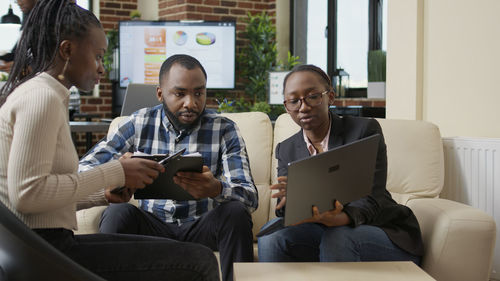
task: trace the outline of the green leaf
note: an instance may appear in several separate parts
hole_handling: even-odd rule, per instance
[[[241,48],[238,58],[238,68],[240,75],[246,79],[244,87],[246,96],[250,97],[253,103],[241,108],[249,108],[253,111],[261,111],[270,114],[273,112],[277,114],[284,112],[284,108],[281,104],[276,107],[268,105],[268,83],[269,71],[284,70],[289,70],[299,63],[299,58],[292,55],[289,51],[286,63],[278,60],[278,51],[276,39],[276,28],[271,18],[267,13],[263,12],[255,15],[247,14],[247,26],[244,33],[249,42]]]
[[[106,35],[108,43],[108,47],[104,55],[103,60],[103,65],[106,72],[106,76],[109,77],[109,73],[112,69],[112,66],[114,61],[113,57],[114,53],[114,51],[118,46],[118,31],[114,29],[107,31]]]

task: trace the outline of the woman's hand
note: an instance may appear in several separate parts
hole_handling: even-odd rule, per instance
[[[339,201],[335,201],[335,208],[322,213],[320,213],[316,205],[312,207],[313,216],[310,218],[299,222],[293,225],[297,225],[305,223],[320,223],[329,227],[336,226],[341,226],[346,225],[350,223],[350,219],[344,211],[343,213],[343,205]]]
[[[278,182],[278,183],[271,186],[270,187],[271,190],[279,190],[270,197],[275,198],[279,198],[280,200],[279,204],[276,207],[277,210],[281,209],[285,204],[286,202],[286,195],[287,181],[287,177],[285,176],[281,176],[277,178]]]
[[[126,188],[122,189],[119,193],[112,192],[110,191],[114,189],[110,187],[105,189],[105,196],[106,200],[110,203],[124,203],[129,202],[135,192],[136,189],[132,188]]]
[[[164,172],[165,169],[163,165],[160,164],[155,161],[141,158],[131,158],[131,153],[128,152],[118,159],[122,165],[125,175],[125,187],[130,188],[143,188],[147,185],[152,183],[158,176],[160,172]]]

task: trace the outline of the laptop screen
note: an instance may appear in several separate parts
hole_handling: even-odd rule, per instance
[[[317,206],[320,212],[324,212],[333,209],[335,200],[345,204],[370,194],[372,189],[380,134],[376,134],[330,150],[311,157],[290,163],[288,167],[287,189],[285,215],[285,226],[290,225],[311,217],[312,213],[312,205]]]
[[[142,108],[154,106],[160,104],[160,103],[156,95],[156,85],[142,84],[129,84],[126,91],[124,100],[120,116],[126,116],[130,115],[134,112]]]

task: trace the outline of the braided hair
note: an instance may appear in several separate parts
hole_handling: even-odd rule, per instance
[[[331,80],[327,74],[320,68],[314,65],[310,64],[307,64],[303,65],[298,65],[293,68],[285,77],[283,83],[283,89],[285,89],[286,83],[288,79],[293,73],[300,72],[304,72],[304,71],[318,74],[323,82],[327,90],[332,91],[333,91],[332,83]]]
[[[86,37],[92,27],[102,27],[99,21],[92,12],[84,9],[77,5],[71,0],[38,0],[27,19],[15,53],[15,60],[6,84],[0,90],[0,105],[2,105],[9,94],[19,85],[32,78],[38,73],[46,71],[52,67],[59,49],[60,43],[64,40],[78,40]]]

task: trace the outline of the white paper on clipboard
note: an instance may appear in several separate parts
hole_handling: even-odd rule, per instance
[[[269,104],[283,104],[284,99],[283,94],[283,83],[285,76],[290,72],[288,71],[279,71],[275,72],[269,72]]]

